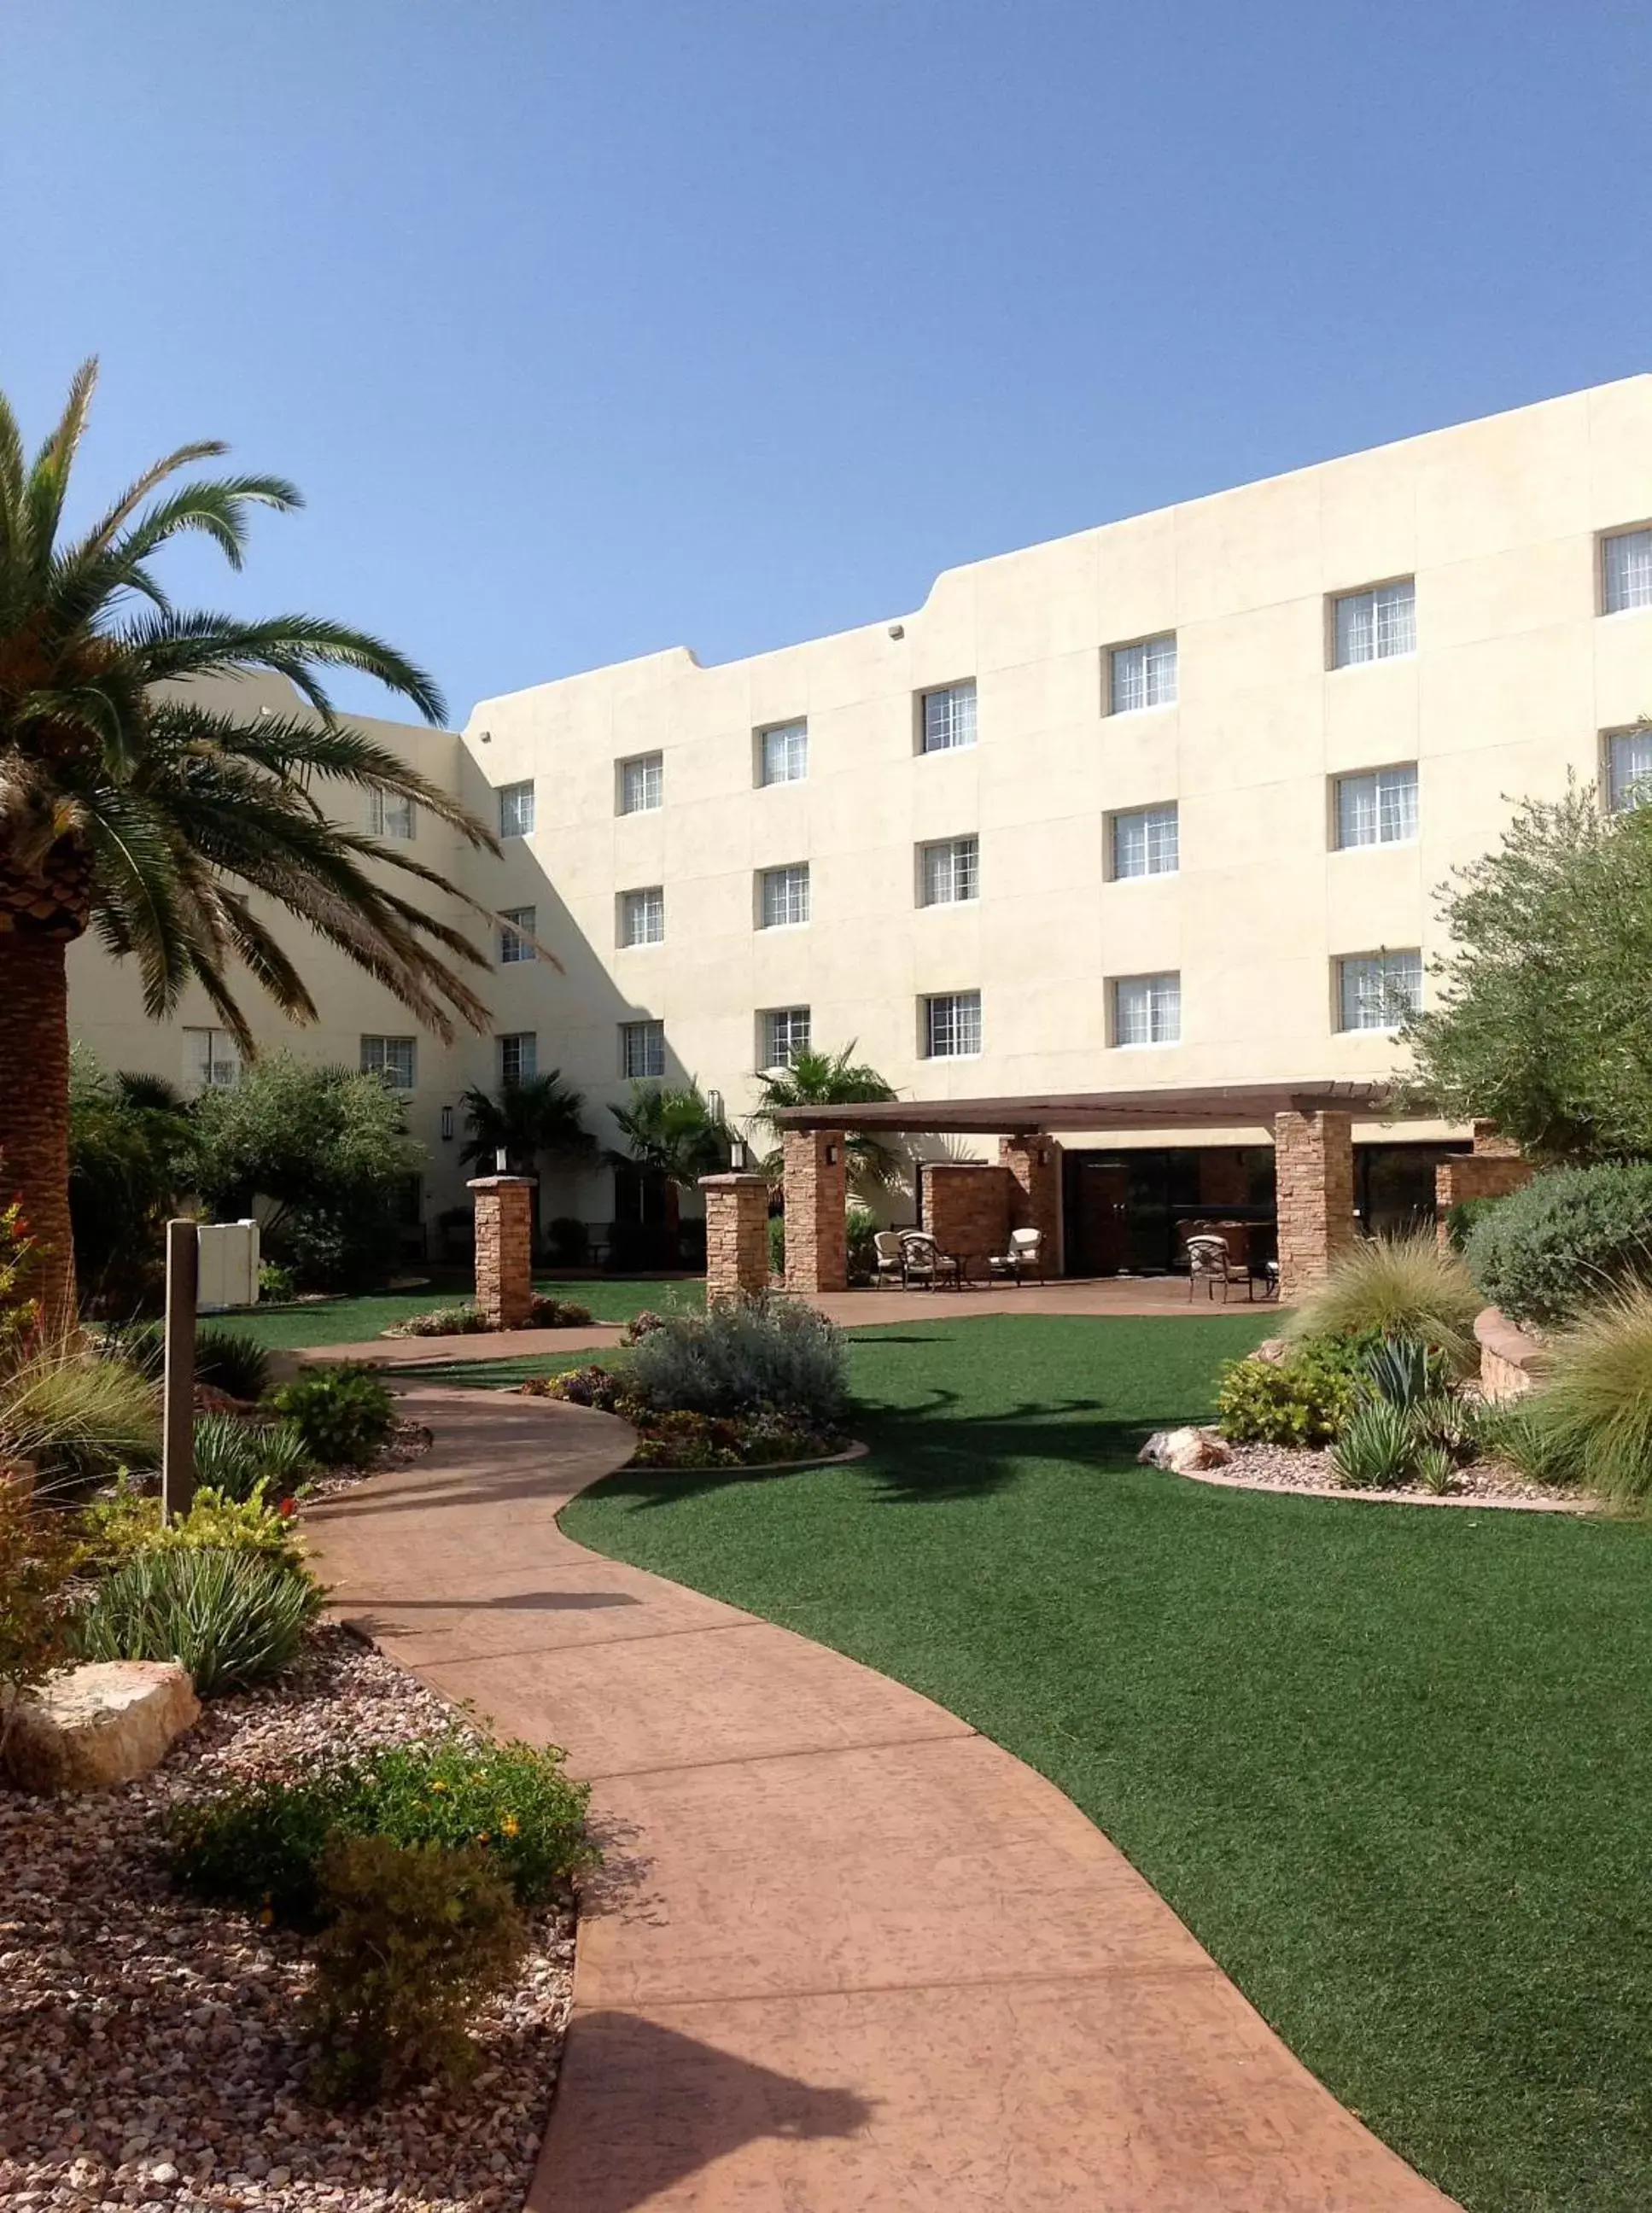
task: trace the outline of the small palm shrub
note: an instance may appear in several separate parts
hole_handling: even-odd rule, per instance
[[[1222,1435],[1233,1442],[1255,1442],[1306,1448],[1322,1448],[1339,1433],[1357,1405],[1362,1389],[1351,1364],[1330,1347],[1305,1342],[1282,1362],[1267,1362],[1249,1358],[1228,1363],[1222,1371],[1217,1394],[1218,1425]]]
[[[0,1456],[28,1460],[37,1466],[41,1491],[78,1490],[104,1480],[120,1466],[150,1466],[159,1459],[161,1436],[159,1399],[152,1381],[123,1363],[88,1356],[70,1342],[40,1346],[0,1380]]]
[[[176,1661],[188,1670],[198,1694],[204,1698],[251,1685],[278,1672],[296,1656],[320,1600],[316,1584],[300,1570],[240,1549],[155,1548],[144,1551],[100,1582],[76,1625],[76,1642],[84,1659]]]
[[[1475,1220],[1467,1237],[1464,1257],[1484,1295],[1516,1322],[1551,1325],[1564,1322],[1615,1285],[1652,1280],[1652,1163],[1606,1163],[1546,1172]]]
[[[194,1453],[196,1481],[236,1502],[248,1499],[265,1488],[276,1497],[291,1497],[313,1468],[297,1426],[287,1421],[264,1424],[221,1413],[198,1416],[194,1424]]]
[[[528,1944],[528,1931],[502,1874],[477,1846],[400,1845],[382,1836],[338,1837],[326,1848],[320,1871],[328,1923],[314,1947],[314,1978],[302,2004],[302,2023],[315,2048],[309,2083],[314,2094],[325,2102],[363,2104],[429,2078],[457,2088],[474,2072],[479,2058],[467,2026],[485,2002],[512,1981]]]
[[[388,1441],[394,1428],[394,1397],[377,1371],[368,1363],[351,1362],[310,1369],[272,1393],[270,1404],[296,1429],[308,1457],[325,1467],[367,1466]]]
[[[1356,1408],[1326,1455],[1332,1472],[1339,1482],[1348,1488],[1393,1488],[1411,1479],[1427,1442],[1414,1408],[1375,1395]]]
[[[1482,1302],[1467,1268],[1454,1253],[1442,1251],[1431,1235],[1362,1241],[1340,1256],[1324,1281],[1304,1295],[1286,1326],[1292,1340],[1316,1335],[1350,1337],[1369,1332],[1419,1340],[1438,1350],[1456,1375],[1467,1375],[1478,1365],[1478,1353],[1472,1325]]]
[[[1574,1323],[1555,1339],[1548,1386],[1522,1403],[1554,1466],[1564,1471],[1611,1505],[1643,1509],[1652,1499],[1652,1285],[1621,1290]]]
[[[710,1415],[741,1414],[771,1406],[793,1409],[819,1427],[831,1429],[843,1415],[848,1399],[844,1350],[840,1332],[810,1307],[781,1299],[764,1297],[720,1302],[702,1316],[674,1315],[630,1349],[622,1377],[627,1392],[656,1411],[686,1411]]]
[[[314,1926],[325,1915],[319,1866],[328,1840],[335,1835],[380,1835],[400,1845],[480,1846],[488,1851],[523,1907],[542,1905],[572,1875],[597,1860],[584,1827],[589,1789],[565,1776],[561,1753],[516,1742],[499,1744],[455,1734],[430,1742],[387,1748],[292,1779],[275,1778],[234,1789],[219,1797],[176,1809],[168,1824],[174,1874],[185,1887],[210,1899],[238,1905],[298,1928]]]
[[[195,1343],[194,1380],[250,1404],[261,1399],[270,1385],[268,1352],[256,1340],[233,1328],[209,1324],[198,1328]],[[155,1321],[137,1321],[114,1326],[106,1331],[101,1347],[106,1356],[123,1362],[149,1378],[159,1380],[164,1368],[164,1335],[162,1325]]]

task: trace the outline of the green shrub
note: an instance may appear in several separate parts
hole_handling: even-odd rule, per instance
[[[426,1338],[489,1332],[492,1326],[485,1312],[472,1305],[430,1310],[396,1321],[381,1333],[388,1337]]]
[[[276,1390],[270,1400],[279,1414],[296,1427],[308,1456],[326,1467],[367,1466],[388,1441],[394,1426],[394,1397],[377,1371],[368,1363],[352,1362],[312,1368]]]
[[[1364,1350],[1361,1365],[1375,1394],[1396,1406],[1414,1409],[1437,1387],[1437,1359],[1431,1360],[1429,1347],[1413,1338],[1385,1337]]]
[[[1517,1322],[1564,1322],[1618,1284],[1652,1279],[1652,1163],[1608,1163],[1547,1172],[1501,1200],[1474,1223],[1465,1247],[1467,1264],[1484,1296]]]
[[[230,1500],[247,1500],[263,1488],[278,1498],[291,1496],[313,1468],[299,1430],[290,1422],[260,1423],[220,1412],[198,1416],[194,1424],[195,1475],[198,1484],[211,1487]]]
[[[314,1947],[314,1979],[302,2003],[302,2023],[315,2048],[309,2084],[314,2095],[328,2102],[362,2103],[430,2078],[456,2088],[474,2071],[478,2056],[466,2026],[482,2004],[511,1981],[527,1947],[528,1932],[506,1882],[483,1850],[399,1844],[381,1836],[338,1837],[327,1845],[320,1871],[328,1923]]]
[[[1475,1428],[1480,1453],[1508,1462],[1531,1482],[1564,1487],[1576,1482],[1578,1471],[1574,1459],[1551,1431],[1542,1416],[1539,1395],[1528,1395],[1484,1405],[1476,1418]]]
[[[794,1410],[820,1427],[834,1427],[848,1403],[845,1362],[841,1333],[809,1306],[767,1296],[719,1302],[701,1316],[674,1315],[629,1350],[623,1372],[625,1388],[655,1411],[687,1411],[712,1416],[752,1412],[766,1406]]]
[[[144,1550],[100,1583],[76,1623],[76,1643],[87,1660],[175,1660],[189,1671],[198,1693],[204,1698],[250,1685],[277,1673],[295,1657],[319,1604],[319,1589],[307,1573],[245,1550],[166,1547]]]
[[[531,1327],[585,1327],[591,1324],[593,1317],[588,1308],[576,1302],[560,1299],[548,1295],[535,1293],[531,1299],[528,1324]]]
[[[784,1218],[783,1215],[771,1214],[767,1217],[766,1228],[770,1275],[783,1280],[785,1268],[785,1252],[786,1243]]]
[[[1425,1233],[1395,1238],[1362,1241],[1339,1256],[1326,1278],[1301,1299],[1285,1327],[1291,1339],[1325,1335],[1345,1337],[1368,1332],[1418,1339],[1442,1352],[1455,1374],[1468,1375],[1478,1364],[1478,1350],[1472,1324],[1482,1302],[1461,1259],[1441,1249],[1432,1235]]]
[[[263,1397],[269,1382],[269,1358],[266,1350],[254,1339],[232,1328],[210,1324],[197,1328],[194,1370],[196,1381],[251,1403]],[[107,1328],[101,1348],[105,1356],[125,1363],[153,1381],[161,1379],[164,1366],[164,1332],[157,1321],[133,1321]]]
[[[1414,1408],[1376,1395],[1355,1408],[1327,1454],[1330,1468],[1338,1482],[1350,1488],[1392,1488],[1408,1481],[1416,1472],[1418,1458],[1426,1443]]]
[[[234,1903],[300,1927],[314,1925],[321,1913],[318,1863],[330,1835],[382,1835],[400,1844],[480,1845],[497,1861],[520,1905],[541,1905],[566,1877],[596,1860],[584,1832],[588,1788],[565,1777],[561,1753],[519,1743],[494,1744],[454,1734],[433,1742],[383,1749],[292,1780],[270,1779],[176,1811],[170,1822],[174,1871],[185,1886],[211,1899]]]
[[[1522,1402],[1554,1468],[1563,1470],[1609,1504],[1640,1509],[1652,1502],[1652,1286],[1639,1285],[1619,1291],[1568,1327],[1554,1341],[1549,1379],[1544,1389]]]
[[[1448,1210],[1445,1219],[1448,1240],[1453,1250],[1460,1253],[1465,1251],[1468,1237],[1474,1226],[1503,1202],[1503,1195],[1477,1197],[1458,1201]]]
[[[531,1379],[520,1387],[523,1393],[594,1408],[607,1412],[614,1412],[625,1388],[622,1378],[598,1363],[589,1363],[551,1377]]]
[[[207,1484],[198,1488],[187,1512],[163,1524],[160,1498],[120,1488],[113,1497],[94,1502],[80,1517],[82,1564],[104,1572],[120,1566],[137,1554],[158,1549],[223,1550],[253,1552],[309,1576],[292,1520],[270,1502],[262,1484],[247,1499],[237,1500]]]
[[[878,1228],[876,1217],[867,1206],[853,1203],[847,1210],[846,1227],[847,1273],[851,1283],[869,1282],[875,1275],[876,1257],[875,1241]]]
[[[1313,1344],[1305,1343],[1283,1361],[1274,1363],[1250,1358],[1228,1363],[1222,1372],[1218,1392],[1218,1424],[1222,1435],[1234,1442],[1258,1442],[1308,1448],[1324,1447],[1338,1435],[1360,1399],[1361,1387],[1349,1363]]]
[[[29,1491],[0,1468],[0,1751],[3,1747],[15,1698],[37,1687],[64,1658],[69,1648],[70,1612],[67,1586],[75,1559],[70,1528],[63,1515],[34,1509]]]
[[[265,1261],[260,1265],[259,1280],[260,1301],[273,1304],[285,1304],[294,1301],[297,1292],[296,1280],[290,1269],[279,1262]]]
[[[105,1480],[121,1466],[152,1466],[160,1456],[159,1398],[152,1381],[124,1363],[88,1355],[69,1343],[40,1348],[0,1379],[0,1456],[30,1460],[39,1470],[41,1491],[73,1490]]]
[[[1456,1485],[1457,1464],[1449,1450],[1442,1443],[1429,1442],[1423,1446],[1417,1454],[1414,1470],[1415,1479],[1422,1491],[1436,1496],[1448,1495]]]

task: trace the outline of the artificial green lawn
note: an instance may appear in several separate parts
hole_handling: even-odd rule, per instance
[[[266,1348],[284,1350],[364,1341],[377,1337],[388,1325],[434,1308],[466,1304],[469,1294],[463,1289],[427,1287],[421,1289],[357,1297],[302,1302],[224,1315],[224,1325],[253,1338]],[[537,1279],[536,1289],[585,1306],[597,1322],[623,1322],[644,1308],[671,1310],[703,1304],[703,1279],[686,1277],[648,1280],[599,1277],[575,1280]]]
[[[1263,1318],[1101,1320],[987,1316],[857,1332],[850,1356],[869,1460],[790,1477],[614,1476],[565,1510],[570,1534],[832,1644],[935,1698],[1051,1777],[1126,1851],[1316,2073],[1384,2137],[1475,2213],[1643,2213],[1652,2199],[1652,1912],[1646,1870],[1652,1820],[1652,1530],[1633,1523],[1250,1495],[1199,1485],[1134,1464],[1144,1430],[1209,1411],[1216,1365],[1265,1333]]]

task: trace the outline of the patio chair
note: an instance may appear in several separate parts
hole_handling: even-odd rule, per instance
[[[1226,1239],[1216,1235],[1197,1235],[1187,1237],[1186,1247],[1189,1265],[1189,1297],[1192,1301],[1198,1281],[1204,1281],[1208,1298],[1213,1299],[1216,1283],[1222,1283],[1225,1304],[1229,1278],[1229,1253]]]
[[[903,1283],[927,1287],[933,1289],[938,1282],[950,1282],[956,1287],[959,1278],[959,1265],[956,1259],[942,1252],[933,1236],[927,1232],[908,1231],[900,1234]]]
[[[886,1282],[905,1282],[905,1271],[900,1233],[892,1230],[881,1230],[874,1235],[875,1263],[874,1288]]]
[[[1027,1273],[1036,1271],[1041,1280],[1043,1274],[1041,1251],[1041,1233],[1037,1228],[1019,1228],[1011,1231],[1007,1253],[989,1257],[988,1265],[990,1274],[994,1277],[1006,1277],[1019,1285]]]

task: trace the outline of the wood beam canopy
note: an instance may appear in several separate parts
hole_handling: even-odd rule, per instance
[[[1083,1093],[1045,1096],[879,1102],[798,1106],[779,1110],[771,1118],[781,1129],[923,1134],[976,1134],[1025,1135],[1059,1131],[1157,1131],[1254,1125],[1270,1133],[1279,1113],[1334,1111],[1381,1119],[1387,1089],[1382,1082],[1324,1082],[1315,1083],[1219,1086]]]

